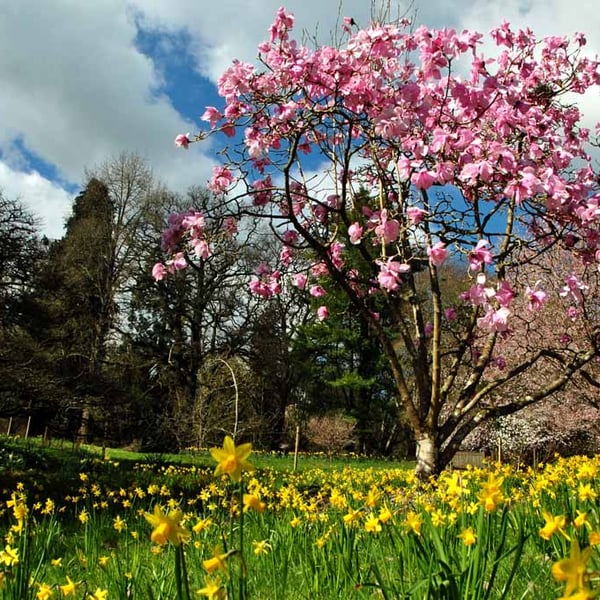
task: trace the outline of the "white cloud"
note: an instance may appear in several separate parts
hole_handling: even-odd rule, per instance
[[[78,185],[85,170],[123,151],[136,151],[147,159],[157,175],[176,191],[207,180],[212,160],[210,144],[195,145],[187,152],[177,151],[171,143],[176,133],[199,129],[198,117],[205,109],[201,98],[192,115],[181,115],[164,92],[163,63],[145,55],[135,46],[139,26],[163,33],[161,52],[169,47],[169,35],[188,40],[199,71],[214,82],[235,57],[250,62],[256,57],[256,45],[268,36],[267,30],[282,0],[103,0],[99,2],[64,0],[0,0],[0,115],[0,147],[5,190],[10,186],[6,178],[15,177],[15,189],[35,166],[28,155],[36,156],[55,168],[59,180]],[[578,0],[576,8],[572,0],[434,0],[403,3],[419,21],[432,26],[470,27],[486,31],[506,18],[518,27],[529,26],[541,35],[582,31],[588,34],[588,51],[600,50],[600,15],[596,0]],[[337,1],[305,0],[286,4],[296,16],[296,30],[299,36],[303,30],[328,44],[340,18]],[[370,22],[371,1],[343,0],[340,14],[351,16],[361,25]],[[55,196],[31,198],[32,205],[41,215],[48,201],[58,202]],[[73,198],[55,182],[46,181],[43,190],[62,190],[63,203]],[[600,104],[585,100],[585,108],[598,114]],[[181,45],[173,44],[175,62]],[[186,94],[185,85],[176,93]]]
[[[11,170],[5,163],[0,162],[0,190],[6,198],[19,200],[41,219],[44,233],[51,239],[60,238],[63,234],[63,227],[70,210],[73,197],[67,191],[47,180],[35,171],[27,172]]]
[[[54,166],[61,180],[75,183],[81,180],[85,167],[92,167],[123,151],[137,152],[146,158],[158,176],[175,189],[183,190],[192,184],[205,181],[210,161],[202,160],[201,149],[197,146],[187,153],[177,151],[172,142],[177,132],[194,130],[195,125],[177,112],[167,97],[155,94],[162,79],[152,62],[135,47],[136,28],[132,13],[123,0],[104,0],[100,2],[76,2],[61,0],[7,2],[0,0],[2,15],[0,22],[0,144],[3,160],[12,166],[20,159],[19,167],[24,168],[22,157],[15,152],[14,140],[18,138],[26,150]],[[33,202],[40,213],[45,209],[41,199]]]

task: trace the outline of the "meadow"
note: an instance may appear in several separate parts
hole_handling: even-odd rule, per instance
[[[192,598],[286,600],[350,598],[419,599],[593,599],[599,573],[600,517],[597,506],[599,457],[556,458],[553,463],[524,468],[496,464],[445,473],[424,483],[415,479],[412,466],[355,457],[302,456],[297,472],[292,472],[292,458],[252,452],[251,446],[225,440],[221,448],[171,456],[146,456],[115,450],[45,446],[38,440],[17,440],[0,437],[0,597],[4,600],[41,600],[67,598],[82,600],[188,600]]]

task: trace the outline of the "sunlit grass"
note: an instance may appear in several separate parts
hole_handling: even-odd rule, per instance
[[[142,455],[111,449],[102,454],[98,448],[42,448],[35,443],[3,440],[2,451],[13,455],[0,466],[0,531],[4,537],[0,552],[0,598],[10,600],[72,597],[80,599],[122,598],[165,599],[201,597],[224,598],[405,598],[518,599],[584,598],[597,583],[600,518],[597,507],[599,459],[579,457],[560,460],[535,470],[498,465],[443,474],[437,479],[421,484],[407,466],[350,456],[332,460],[327,457],[302,457],[305,466],[294,474],[290,457],[253,453],[250,461],[255,470],[246,469],[245,457],[225,449],[216,454],[223,476],[214,476],[216,463],[207,451],[193,451],[174,457]],[[60,472],[47,472],[60,464]],[[577,576],[568,569],[575,563]]]

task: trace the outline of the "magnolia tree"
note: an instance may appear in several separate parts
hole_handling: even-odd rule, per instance
[[[533,264],[553,245],[563,244],[575,259],[591,265],[600,257],[598,177],[590,157],[591,133],[582,126],[573,98],[600,83],[599,62],[584,55],[585,36],[536,38],[531,30],[514,31],[506,22],[485,37],[478,32],[411,28],[407,21],[358,28],[352,19],[344,19],[344,39],[338,47],[307,48],[292,38],[293,16],[280,8],[270,29],[270,38],[259,46],[259,67],[236,60],[220,77],[218,87],[224,106],[206,108],[207,130],[197,135],[178,135],[175,144],[185,147],[208,136],[223,136],[222,164],[215,167],[209,188],[228,199],[233,214],[267,218],[282,248],[278,265],[260,265],[249,286],[267,301],[289,281],[322,302],[317,317],[327,319],[327,290],[340,288],[370,323],[371,330],[379,339],[393,372],[399,402],[413,430],[417,445],[417,472],[423,476],[443,469],[466,436],[481,422],[514,412],[557,391],[598,354],[597,330],[590,326],[574,351],[541,350],[504,370],[497,369],[496,342],[512,336],[513,299],[520,296],[533,321],[543,322],[546,300],[562,293],[576,307],[588,292],[573,273],[553,289],[511,277],[527,248],[526,260]],[[192,211],[171,217],[163,242],[170,257],[154,269],[159,278],[207,257],[211,250],[202,215]],[[503,387],[543,361],[559,365],[552,378],[517,396],[503,397]],[[446,263],[463,268],[465,285],[461,296],[446,297],[442,280]]]

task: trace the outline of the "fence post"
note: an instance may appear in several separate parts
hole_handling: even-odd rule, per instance
[[[12,415],[9,419],[7,431],[7,436],[9,436],[11,432],[13,418]]]
[[[294,453],[294,455],[293,472],[296,472],[298,463],[299,444],[300,440],[300,426],[298,423],[296,426],[295,440]]]
[[[25,439],[29,439],[28,438],[30,427],[31,419],[31,415],[29,415],[28,418],[25,435]]]

